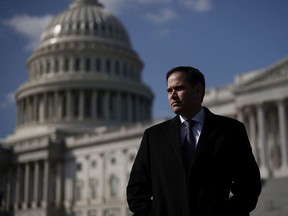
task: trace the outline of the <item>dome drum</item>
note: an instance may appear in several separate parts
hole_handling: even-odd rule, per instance
[[[81,128],[91,129],[101,126],[115,126],[135,122],[151,120],[151,110],[153,98],[153,94],[147,85],[143,84],[141,78],[141,72],[143,65],[136,52],[132,49],[127,32],[120,22],[114,17],[96,0],[75,0],[68,9],[57,16],[52,20],[43,33],[38,48],[34,51],[27,64],[29,71],[29,80],[19,88],[16,94],[17,108],[17,132],[38,126],[46,126],[58,128]]]

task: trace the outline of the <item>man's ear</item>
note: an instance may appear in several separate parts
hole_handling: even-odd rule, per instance
[[[202,98],[203,93],[204,89],[203,85],[200,83],[198,83],[198,85],[197,83],[195,87],[196,91],[197,97]]]

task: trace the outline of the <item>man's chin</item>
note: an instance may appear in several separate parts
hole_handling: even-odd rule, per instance
[[[177,106],[173,106],[175,107],[172,107],[172,111],[176,114],[181,115],[182,111],[181,113],[182,109],[182,108]]]

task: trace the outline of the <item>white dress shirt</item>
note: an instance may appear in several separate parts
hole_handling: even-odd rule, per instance
[[[197,146],[201,133],[205,118],[205,113],[203,109],[203,108],[191,119],[195,122],[192,128],[193,135],[195,139],[196,143],[196,147]],[[180,115],[181,125],[181,143],[183,143],[186,135],[186,131],[185,126],[183,122],[187,119]]]

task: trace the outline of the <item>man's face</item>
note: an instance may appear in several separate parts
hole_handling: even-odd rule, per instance
[[[167,86],[168,100],[170,104],[172,111],[177,114],[183,116],[187,118],[191,118],[200,111],[201,107],[201,99],[203,88],[202,84],[198,84],[192,87],[189,83],[185,81],[185,76],[184,72],[176,71],[170,75],[167,81]]]

